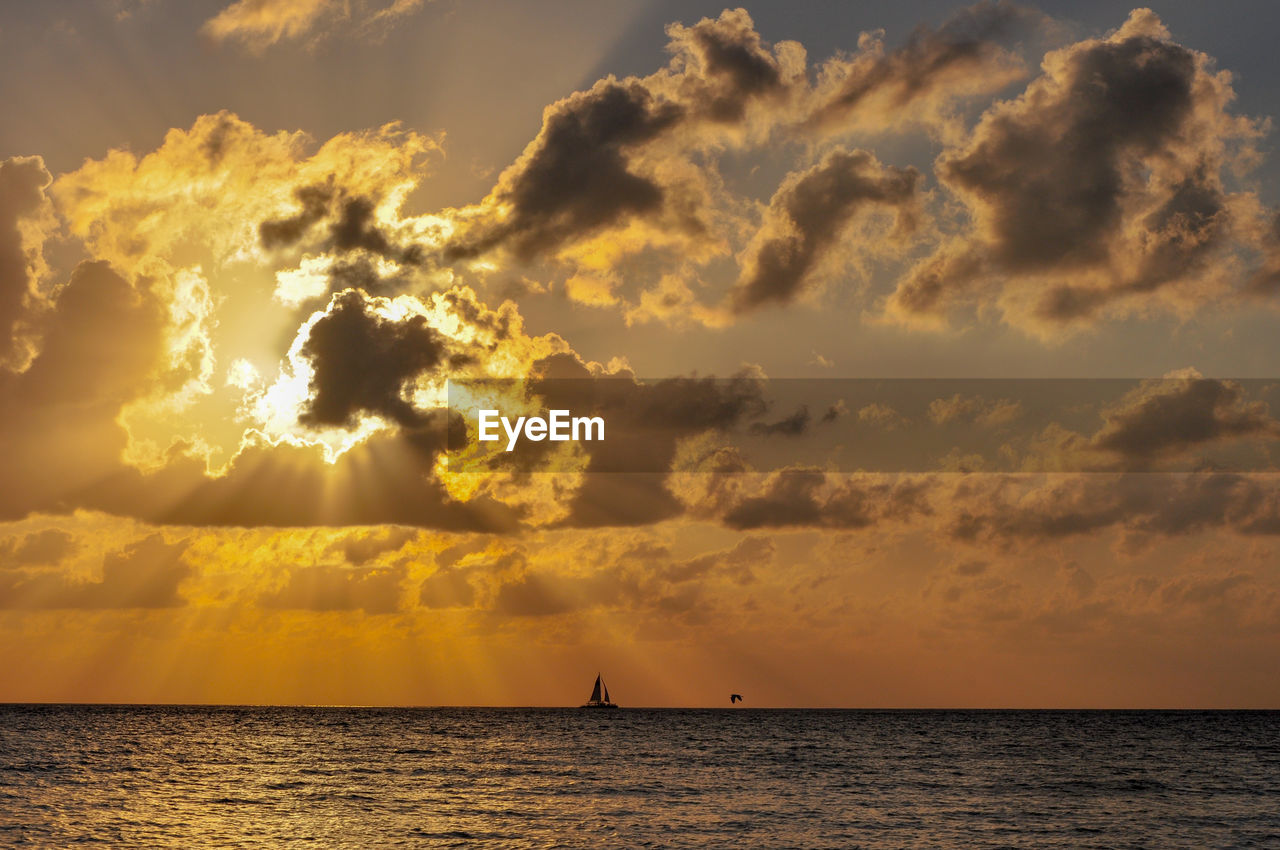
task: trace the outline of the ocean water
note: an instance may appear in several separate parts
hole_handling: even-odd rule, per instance
[[[1095,712],[443,709],[30,706],[0,706],[0,845],[63,847],[84,843],[157,847],[456,847],[1181,848],[1280,847],[1280,712]]]

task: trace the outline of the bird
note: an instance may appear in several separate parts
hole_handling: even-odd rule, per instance
[[[734,693],[730,695],[731,704],[733,704],[743,700],[743,697],[739,694]]]

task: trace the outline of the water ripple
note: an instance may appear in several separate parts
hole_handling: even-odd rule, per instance
[[[893,847],[1176,848],[1277,846],[1280,816],[1280,712],[956,712],[619,710],[607,716],[569,710],[243,708],[0,705],[0,842],[59,848],[73,844],[257,847],[304,843],[327,847],[519,847]]]

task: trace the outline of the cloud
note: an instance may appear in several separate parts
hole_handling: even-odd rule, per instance
[[[259,224],[259,234],[263,247],[269,249],[290,246],[298,242],[312,226],[323,219],[329,210],[334,192],[333,187],[321,184],[296,188],[294,194],[301,208],[297,213],[287,217],[265,221]]]
[[[56,178],[51,193],[69,235],[79,240],[88,254],[146,286],[165,315],[157,377],[146,396],[131,400],[118,415],[126,434],[125,459],[140,466],[160,466],[174,442],[206,456],[213,469],[226,462],[242,441],[243,428],[236,428],[237,406],[257,374],[279,360],[279,341],[293,336],[301,320],[296,307],[323,305],[331,289],[342,289],[348,266],[373,261],[377,278],[404,277],[419,268],[397,266],[420,240],[432,240],[436,223],[401,215],[402,198],[426,175],[426,158],[438,151],[437,141],[390,125],[371,131],[339,134],[318,146],[303,133],[265,133],[231,113],[200,116],[189,129],[171,129],[157,149],[139,156],[119,149]],[[261,244],[260,223],[281,221],[297,213],[299,198],[317,208],[322,194],[330,195],[322,216],[330,226],[301,227],[296,242],[267,249]],[[388,258],[373,252],[380,237],[392,251]],[[294,284],[271,291],[272,276]],[[235,387],[228,387],[227,369],[236,369]],[[332,233],[344,220],[348,225],[337,240]],[[346,202],[363,199],[354,209]]]
[[[58,574],[45,572],[7,573],[0,577],[0,608],[49,609],[68,608],[91,609],[165,608],[180,607],[187,604],[178,591],[180,584],[192,575],[192,567],[182,558],[187,549],[187,542],[167,543],[161,535],[155,534],[104,557],[100,581],[79,582]]]
[[[974,543],[988,542],[1003,547],[1015,542],[1052,542],[1115,528],[1132,533],[1176,537],[1215,531],[1228,531],[1244,535],[1272,535],[1280,533],[1280,496],[1271,477],[1218,473],[1093,473],[1043,476],[968,476],[953,492],[944,511],[946,532],[952,539]]]
[[[745,9],[725,9],[717,19],[704,18],[690,28],[675,23],[666,28],[670,39],[668,50],[674,55],[669,78],[679,100],[688,105],[692,114],[717,122],[738,122],[744,120],[749,104],[754,100],[778,100],[786,95],[789,87],[788,70],[768,48],[754,28],[754,23]]]
[[[448,410],[447,382],[483,381],[487,387],[510,387],[539,360],[570,349],[554,332],[537,338],[525,335],[520,314],[510,301],[491,309],[468,287],[456,287],[427,295],[372,296],[361,290],[344,290],[334,294],[327,305],[302,322],[274,381],[252,383],[245,396],[240,415],[258,424],[255,432],[269,441],[322,446],[330,461],[374,435],[385,432],[398,433],[432,456],[449,442],[456,446],[463,442],[463,418]],[[504,404],[527,404],[524,398],[506,398]]]
[[[890,430],[906,424],[906,418],[890,405],[882,402],[873,402],[860,408],[857,413],[858,421]]]
[[[753,243],[743,273],[732,296],[735,310],[742,313],[772,302],[785,304],[796,298],[822,260],[861,209],[881,207],[894,211],[899,230],[911,230],[919,174],[914,170],[881,165],[868,151],[834,151],[810,169],[788,175],[771,200],[765,221]]]
[[[658,99],[640,80],[617,81],[611,77],[546,108],[542,129],[515,164],[504,171],[487,204],[503,211],[501,217],[451,245],[447,252],[454,257],[473,256],[508,242],[517,256],[525,259],[556,249],[570,241],[618,224],[629,216],[657,216],[663,212],[668,192],[651,176],[634,171],[629,153],[669,131],[685,116],[682,105]]]
[[[444,445],[443,417],[432,415],[433,405],[415,406],[387,370],[395,364],[418,364],[421,353],[399,351],[428,339],[407,313],[383,326],[371,316],[375,302],[361,298],[349,299],[351,334],[334,325],[316,337],[315,356],[340,359],[319,364],[314,398],[309,392],[311,371],[302,372],[298,396],[280,411],[292,428],[271,436],[251,429],[233,460],[215,476],[178,444],[158,467],[144,472],[121,461],[127,437],[118,420],[121,405],[147,391],[160,348],[162,315],[150,292],[136,290],[102,262],[82,264],[67,283],[58,288],[44,317],[40,353],[24,373],[0,373],[0,397],[7,413],[0,425],[0,473],[11,485],[0,496],[0,512],[16,518],[35,511],[62,513],[82,507],[169,525],[280,526],[389,524],[510,532],[522,513],[481,494],[466,504],[451,498],[435,474],[434,459]],[[483,309],[468,291],[434,295],[430,303],[440,321],[449,322],[477,348],[513,362],[555,349],[556,343],[531,341],[521,333],[518,313]],[[321,442],[309,443],[292,435],[308,436],[313,426],[297,421],[307,411],[317,427],[321,420],[341,423],[331,429],[351,439],[351,451],[329,464]],[[349,435],[342,426],[365,415],[386,416],[395,428]],[[372,368],[372,375],[350,375],[344,356]],[[348,351],[341,344],[354,338],[360,350]],[[296,346],[299,353],[310,336],[304,332]],[[398,374],[409,382],[412,367]]]
[[[759,483],[755,495],[745,491],[722,513],[722,522],[728,527],[740,530],[764,528],[817,527],[836,529],[857,529],[869,527],[881,521],[926,516],[932,511],[927,498],[929,482],[907,477],[850,475],[834,476],[815,469],[789,468],[764,476],[751,476]]]
[[[1237,163],[1259,131],[1258,124],[1225,111],[1234,96],[1229,73],[1214,71],[1210,57],[1174,43],[1154,13],[1140,8],[1113,35],[1064,47],[1045,56],[1041,73],[1018,98],[988,108],[966,142],[943,151],[935,166],[940,181],[964,203],[973,227],[956,235],[906,273],[889,302],[890,313],[904,319],[944,313],[957,304],[988,296],[997,299],[1007,320],[1046,334],[1069,323],[1133,311],[1148,303],[1171,308],[1205,303],[1221,296],[1225,282],[1217,273],[1230,262],[1232,224],[1245,218],[1250,198],[1224,190],[1222,170]]]
[[[1248,286],[1250,292],[1256,296],[1268,297],[1280,292],[1280,212],[1273,212],[1268,216],[1259,216],[1256,239],[1262,254],[1262,265],[1255,270]]]
[[[56,529],[48,529],[41,532],[34,532],[0,542],[0,568],[21,567],[35,564],[48,565],[56,564],[75,551],[77,547],[74,537],[69,533]]]
[[[687,27],[676,23],[668,28],[672,58],[668,66],[646,77],[606,78],[545,108],[541,130],[481,203],[450,213],[458,228],[445,250],[446,260],[470,259],[502,247],[523,263],[551,255],[572,264],[570,296],[597,305],[616,304],[616,260],[654,248],[686,258],[704,259],[723,252],[725,211],[716,207],[722,181],[711,164],[697,154],[766,137],[789,112],[786,104],[805,83],[803,50],[792,42],[770,47],[761,40],[748,13],[738,8]],[[657,316],[662,310],[643,310],[636,315]]]
[[[415,529],[387,528],[381,530],[357,532],[345,536],[328,547],[327,553],[341,552],[348,563],[357,566],[362,566],[384,554],[398,551],[411,541],[417,538],[418,533]]]
[[[159,360],[162,319],[161,309],[151,292],[137,290],[102,262],[80,264],[67,282],[57,287],[35,324],[39,352],[24,371],[16,373],[0,372],[0,404],[6,412],[0,423],[0,474],[9,484],[0,495],[0,514],[20,517],[37,504],[54,504],[68,492],[116,471],[126,438],[116,419],[123,404],[147,391]]]
[[[405,566],[365,568],[329,565],[290,568],[286,583],[280,590],[260,596],[259,602],[263,607],[281,609],[298,609],[314,611],[348,611],[361,610],[368,614],[388,614],[398,611],[401,588],[406,576]]]
[[[327,238],[317,246],[325,252],[344,253],[360,250],[392,260],[402,265],[419,265],[423,260],[423,249],[420,245],[396,246],[375,220],[376,204],[371,198],[352,194],[347,190],[333,186],[331,180],[329,184],[301,186],[294,193],[301,209],[291,216],[260,222],[258,230],[262,246],[269,250],[291,247],[302,241],[315,225],[327,217],[331,219],[327,231]]]
[[[1007,399],[989,400],[979,396],[964,396],[958,393],[946,399],[941,398],[930,401],[927,414],[930,421],[937,425],[944,425],[957,422],[971,421],[983,426],[992,427],[1008,424],[1022,415],[1022,406],[1020,402]]]
[[[637,225],[698,236],[710,219],[683,188],[729,193],[712,173],[715,157],[733,145],[755,145],[799,109],[795,46],[767,45],[741,10],[671,29],[673,64],[647,78],[609,79],[548,107],[541,132],[480,206],[419,216],[403,211],[437,142],[393,126],[334,138],[318,148],[301,133],[265,134],[230,113],[202,117],[145,156],[117,150],[58,179],[51,193],[73,234],[95,258],[29,308],[36,244],[19,231],[42,209],[48,174],[28,160],[7,160],[0,206],[0,259],[21,270],[17,314],[31,331],[30,366],[0,376],[0,398],[6,402],[0,469],[22,485],[0,498],[6,516],[90,507],[161,523],[299,525],[360,522],[511,533],[558,499],[556,524],[581,527],[656,523],[692,510],[673,490],[670,468],[691,439],[731,431],[800,435],[839,410],[814,407],[765,423],[757,387],[693,378],[642,384],[623,366],[587,363],[554,333],[529,338],[512,303],[492,308],[434,264],[445,245],[509,252],[488,261],[553,259],[584,271],[585,253],[617,237],[628,246],[602,260],[609,268],[630,256]],[[1119,175],[1113,205],[1122,224],[1169,236],[1169,251],[1146,239],[1147,270],[1181,266],[1203,209],[1236,204],[1215,175],[1231,162],[1226,147],[1250,137],[1244,123],[1221,123],[1230,84],[1199,55],[1171,43],[1150,17],[1136,14],[1122,32],[1058,51],[1020,99],[992,107],[964,144],[948,146],[938,166],[973,216],[973,229],[927,258],[937,286],[915,294],[949,300],[955,275],[1023,282],[1046,275],[1021,226],[1000,211],[1033,203],[1012,177],[995,173],[991,155],[1058,157]],[[744,311],[803,298],[830,265],[864,241],[851,228],[868,214],[908,227],[917,212],[919,174],[881,163],[866,151],[837,150],[785,178],[749,245],[729,303]],[[470,483],[437,468],[445,426],[441,386],[445,376],[526,378],[551,401],[577,398],[550,377],[581,378],[591,403],[610,409],[611,439],[572,458],[585,477],[520,501],[491,482],[534,490],[517,479],[538,463]],[[1269,414],[1227,388],[1196,419],[1189,400],[1145,398],[1111,412],[1102,433],[1076,437],[1075,448],[1155,465],[1188,449],[1272,434]],[[745,484],[705,511],[733,527],[863,527],[925,508],[895,509],[895,489],[796,469],[757,487]],[[972,55],[989,62],[1005,48],[979,46],[1005,7],[981,6],[972,21],[921,32],[908,46],[920,56],[937,56],[937,78],[892,82],[910,69],[895,58],[848,108],[938,85]],[[692,262],[654,288],[653,315],[696,312],[700,266]],[[1020,414],[1014,402],[941,398],[937,421],[1001,424]],[[1116,126],[1115,109],[1087,80],[1113,81],[1153,116],[1146,131]],[[162,402],[189,430],[154,429],[153,463],[129,455],[146,403],[159,418]],[[1130,253],[1089,254],[1083,238],[1052,265],[1084,269],[1078,281],[1094,281]],[[1088,150],[1066,150],[1045,127],[1095,132]],[[292,301],[281,297],[284,282],[308,275],[321,282]],[[858,420],[891,426],[895,411],[868,404]],[[1159,110],[1144,93],[1150,89],[1190,105]],[[237,382],[228,388],[214,377],[235,358]],[[259,319],[259,307],[283,303],[278,324]],[[708,461],[718,473],[733,469],[728,450]],[[1103,207],[1088,206],[1079,226],[1097,235],[1090,216]],[[220,441],[227,454],[216,464],[204,447]],[[1048,181],[1051,168],[1037,161],[1027,174]],[[460,261],[458,275],[487,273]],[[292,338],[278,375],[269,374]],[[706,178],[683,178],[690,163]],[[645,257],[645,272],[668,258]]]
[[[1235,589],[1252,583],[1256,580],[1249,573],[1231,572],[1225,575],[1196,575],[1180,577],[1169,581],[1162,585],[1157,592],[1164,601],[1172,606],[1187,603],[1199,605],[1220,601]]]
[[[566,409],[604,416],[609,428],[607,440],[585,444],[587,460],[581,485],[570,502],[570,515],[562,522],[572,526],[633,525],[652,523],[680,514],[682,508],[665,483],[681,440],[709,432],[726,431],[766,410],[758,382],[742,377],[726,380],[680,377],[644,383],[637,382],[629,371],[593,371],[574,355],[559,354],[534,364],[530,389],[542,398],[548,409]]]
[[[0,428],[0,470],[11,483],[0,503],[5,516],[89,507],[159,523],[234,525],[384,522],[510,532],[524,513],[480,494],[468,505],[448,494],[431,464],[444,442],[444,421],[429,386],[438,367],[515,370],[568,345],[553,334],[530,339],[511,303],[490,309],[466,288],[387,299],[349,291],[302,323],[290,310],[280,310],[280,330],[297,329],[280,378],[268,384],[248,360],[233,361],[237,382],[222,393],[211,379],[215,351],[243,352],[247,336],[220,329],[262,309],[264,292],[244,262],[277,263],[294,250],[321,248],[334,281],[362,262],[380,262],[383,253],[405,262],[400,246],[431,235],[437,223],[401,217],[398,204],[421,176],[421,157],[434,143],[394,128],[337,136],[311,155],[299,134],[265,135],[230,113],[201,117],[190,131],[173,130],[159,149],[140,158],[120,150],[57,179],[53,193],[70,229],[99,260],[80,265],[67,283],[53,287],[31,324],[38,353],[23,372],[0,374],[6,417]],[[259,223],[284,221],[302,202],[304,219],[263,253]],[[224,429],[228,463],[206,466],[201,457],[211,428]],[[158,441],[145,464],[131,449],[145,425]],[[383,436],[341,465],[325,464],[339,454],[377,433]],[[336,484],[352,493],[317,501]],[[255,318],[253,334],[279,339]],[[332,194],[296,190],[300,187],[332,187]],[[112,267],[136,270],[132,282]]]
[[[49,205],[44,192],[52,179],[40,157],[15,157],[0,161],[0,367],[24,367],[32,354],[27,339],[32,311],[39,301],[35,288],[34,275],[42,266],[39,242],[30,225],[39,226],[49,215]]]
[[[390,124],[371,130],[341,133],[318,145],[303,132],[265,133],[235,114],[226,111],[198,117],[189,129],[170,129],[159,148],[141,156],[119,149],[57,178],[51,191],[72,235],[82,238],[91,254],[120,268],[159,274],[189,265],[191,255],[210,267],[245,260],[271,261],[275,257],[263,251],[260,240],[275,249],[296,244],[309,249],[339,238],[348,248],[379,239],[369,228],[376,223],[383,238],[395,244],[428,227],[428,222],[405,221],[397,212],[405,194],[427,175],[430,158],[440,153],[439,140]],[[329,217],[332,223],[315,243],[304,239],[313,225]]]
[[[336,313],[317,312],[315,344],[306,349],[308,326],[295,343],[300,363],[309,367],[294,384],[300,393],[279,410],[290,429],[271,434],[249,429],[236,456],[215,475],[177,444],[160,465],[145,472],[121,461],[127,437],[118,420],[121,405],[147,391],[160,347],[162,316],[150,292],[135,289],[103,263],[84,263],[55,294],[43,322],[40,353],[24,373],[0,375],[0,397],[7,413],[0,425],[0,474],[11,484],[0,497],[0,511],[15,518],[36,511],[62,513],[84,507],[165,524],[279,526],[392,524],[494,531],[513,531],[522,512],[481,494],[465,504],[450,497],[434,471],[435,456],[444,446],[444,418],[435,404],[416,405],[405,389],[424,355],[413,346],[439,344],[410,313],[373,316],[376,306],[397,310],[418,300],[394,303],[355,297],[335,300]],[[521,334],[518,313],[485,309],[462,291],[435,295],[429,303],[438,321],[447,322],[473,346],[513,362],[555,349],[557,344],[532,341]],[[302,440],[327,422],[351,444],[340,462],[327,463],[323,442]],[[343,427],[363,416],[387,417],[389,427],[350,434]],[[334,326],[320,323],[337,315]]]
[[[364,293],[354,289],[336,294],[325,312],[311,324],[300,350],[311,365],[310,395],[299,418],[303,424],[353,428],[360,413],[379,415],[405,427],[420,425],[423,417],[406,395],[419,375],[440,365],[445,359],[446,341],[429,326],[424,315],[411,315],[399,321],[379,314]]]
[[[756,422],[749,425],[748,432],[757,436],[784,436],[795,437],[804,434],[809,428],[812,418],[809,409],[806,405],[801,405],[791,414],[781,419],[770,423]],[[829,418],[824,414],[823,422],[835,420],[838,413]],[[832,407],[828,412],[829,415],[836,408]]]
[[[826,424],[834,422],[838,420],[849,413],[846,402],[842,399],[841,398],[829,405],[821,418],[821,423]]]
[[[470,568],[443,567],[424,580],[419,589],[419,602],[427,608],[467,608],[473,606],[477,597],[475,588],[470,579],[470,575],[474,570]]]
[[[481,203],[441,213],[452,224],[442,259],[456,266],[498,250],[524,265],[551,257],[564,269],[564,292],[578,303],[622,309],[629,323],[654,320],[724,326],[734,315],[770,302],[787,304],[809,286],[824,261],[833,262],[847,223],[871,208],[893,213],[901,236],[913,230],[917,171],[882,165],[866,152],[836,151],[812,168],[791,174],[774,197],[764,225],[746,254],[743,271],[726,307],[694,294],[705,265],[732,252],[750,207],[732,193],[718,163],[720,151],[764,148],[781,136],[801,138],[806,127],[849,126],[853,112],[885,122],[898,120],[912,103],[915,117],[940,111],[959,94],[999,87],[1022,67],[997,41],[1029,30],[1038,16],[1003,3],[983,3],[961,13],[935,31],[919,30],[904,49],[888,53],[867,38],[858,57],[827,62],[817,89],[811,88],[804,49],[795,42],[765,43],[745,10],[731,9],[690,26],[668,26],[670,64],[647,77],[606,78],[545,108],[541,130]],[[679,269],[654,278],[634,276],[627,261],[639,257]],[[841,253],[863,254],[884,238],[878,231]]]
[[[201,31],[217,43],[236,42],[254,52],[260,52],[277,43],[300,40],[316,33],[326,25],[356,23],[357,33],[370,34],[421,7],[425,0],[395,0],[378,4],[360,0],[245,0],[236,0],[204,24]]]
[[[861,34],[856,54],[830,59],[821,66],[808,125],[828,131],[852,128],[883,130],[912,120],[940,123],[950,118],[946,111],[955,98],[995,92],[1026,74],[1020,58],[1000,44],[1033,31],[1045,20],[1040,13],[1004,1],[982,2],[958,11],[935,30],[923,25],[916,28],[902,47],[886,51],[882,32]]]
[[[1198,471],[1210,469],[1270,469],[1269,449],[1280,436],[1280,422],[1273,418],[1266,403],[1248,398],[1245,387],[1240,382],[1203,377],[1194,368],[1175,371],[1162,378],[1143,380],[1118,399],[1107,400],[1100,408],[1101,425],[1092,432],[1068,429],[1054,420],[1025,441],[1026,451],[1020,457],[1011,442],[1000,449],[1018,458],[1015,467],[1026,470],[1081,471]]]
[[[164,317],[158,300],[150,291],[136,289],[104,262],[85,262],[78,266],[67,283],[56,290],[50,310],[41,318],[40,352],[20,377],[21,396],[40,404],[59,403],[82,408],[102,404],[117,409],[121,403],[142,393],[160,361],[160,343]]]
[[[576,567],[552,563],[534,564],[521,557],[516,568],[499,583],[490,603],[492,611],[510,617],[551,617],[599,608],[659,613],[681,619],[705,619],[717,601],[709,591],[717,584],[749,585],[756,580],[756,570],[772,562],[776,549],[770,539],[746,535],[733,546],[684,559],[674,559],[665,547],[641,544],[606,553],[606,563],[584,572]]]
[[[1160,460],[1179,457],[1195,448],[1247,438],[1280,439],[1280,422],[1273,418],[1264,402],[1247,400],[1239,383],[1201,377],[1195,370],[1185,370],[1157,380],[1146,381],[1117,404],[1103,412],[1104,426],[1088,440],[1088,449],[1114,454],[1126,467],[1144,468]]]
[[[225,8],[204,25],[203,31],[216,41],[232,39],[242,41],[260,50],[282,39],[293,39],[307,33],[323,15],[332,12],[336,4],[329,0],[238,0]]]

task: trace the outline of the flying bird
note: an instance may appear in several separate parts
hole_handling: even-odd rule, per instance
[[[733,704],[743,700],[743,697],[739,694],[734,693],[730,695],[731,704]]]

